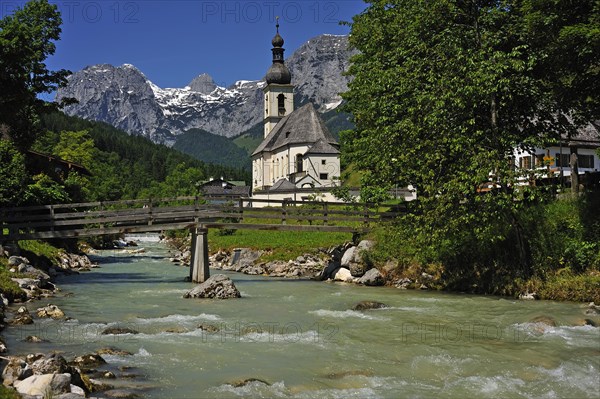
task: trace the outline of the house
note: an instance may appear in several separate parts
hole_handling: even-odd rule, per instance
[[[284,62],[284,41],[279,32],[279,23],[276,24],[277,32],[272,41],[273,62],[266,76],[266,85],[263,90],[264,94],[264,139],[252,154],[252,189],[254,197],[261,196],[289,198],[297,191],[303,193],[302,197],[308,197],[311,193],[333,199],[329,192],[340,179],[340,154],[338,142],[329,131],[313,105],[309,103],[294,110],[294,87],[291,83],[291,74]]]
[[[578,175],[585,177],[600,175],[600,158],[598,152],[600,148],[600,124],[598,121],[589,124],[583,128],[579,129],[578,134],[574,137],[563,136],[560,140],[550,143],[545,148],[536,148],[528,150],[516,149],[514,152],[515,166],[523,170],[535,172],[537,178],[542,180],[552,178],[566,178],[570,177],[572,173],[570,160],[572,154],[577,154],[577,161]]]
[[[213,202],[221,202],[225,201],[236,200],[241,197],[248,197],[250,194],[250,187],[246,185],[244,181],[228,181],[221,178],[216,179],[211,179],[207,181],[202,181],[197,184],[198,190],[204,197]]]
[[[91,176],[91,172],[86,168],[80,164],[65,160],[53,155],[31,150],[26,151],[26,165],[29,173],[33,174],[44,173],[52,178],[56,180],[67,178],[70,172],[78,172],[80,175]]]

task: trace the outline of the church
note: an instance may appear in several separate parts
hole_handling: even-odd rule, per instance
[[[264,139],[252,154],[252,185],[253,197],[268,196],[273,199],[277,197],[299,200],[303,199],[312,192],[318,193],[326,200],[332,199],[329,189],[340,183],[340,157],[339,144],[327,128],[311,102],[294,110],[294,87],[291,74],[284,62],[284,41],[279,32],[279,23],[276,24],[277,32],[272,41],[273,62],[266,75],[266,85],[264,89]],[[303,193],[301,197],[296,196]]]

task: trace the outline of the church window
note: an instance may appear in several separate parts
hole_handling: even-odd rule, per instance
[[[285,106],[285,97],[283,94],[279,94],[277,98],[278,102],[278,111],[280,116],[286,115],[285,114],[286,111]]]
[[[324,158],[322,161],[321,159],[321,164],[324,165],[326,165],[326,161]]]
[[[303,170],[303,159],[302,154],[297,154],[296,159],[296,172],[302,172]]]
[[[328,173],[320,173],[319,177],[321,181],[322,180],[327,180],[328,178]]]

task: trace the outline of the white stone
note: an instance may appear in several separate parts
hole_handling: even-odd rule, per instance
[[[352,247],[345,251],[345,252],[341,260],[341,266],[344,267],[349,267],[351,263],[355,262],[355,258],[357,251],[357,247]]]
[[[336,273],[334,277],[334,280],[338,281],[349,282],[353,282],[354,280],[349,270],[345,268],[340,268]]]

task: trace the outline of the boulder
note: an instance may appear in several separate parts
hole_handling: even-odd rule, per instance
[[[11,278],[11,280],[18,284],[20,288],[32,289],[36,288],[40,288],[41,283],[40,280],[31,278]]]
[[[338,261],[332,260],[331,260],[316,278],[318,280],[323,281],[321,280],[333,279],[335,276],[336,272],[340,269],[341,265]]]
[[[54,373],[59,374],[68,373],[72,374],[74,371],[67,363],[64,357],[57,354],[51,354],[47,356],[42,355],[38,358],[30,363],[31,368],[36,375],[48,374],[52,374]]]
[[[127,356],[131,356],[134,354],[128,351],[113,347],[104,347],[95,352],[100,355],[106,355]]]
[[[80,368],[85,370],[94,368],[107,363],[99,354],[93,353],[92,354],[88,354],[76,357],[71,363],[73,365]]]
[[[557,322],[552,317],[546,316],[537,316],[530,321],[531,323],[535,323],[544,324],[548,326],[555,327],[557,326]]]
[[[585,312],[585,314],[590,315],[600,315],[600,305],[596,305],[594,302],[590,302]]]
[[[533,293],[526,292],[524,293],[519,294],[518,299],[521,300],[536,300],[537,298],[537,293]]]
[[[389,307],[385,304],[380,302],[374,301],[362,301],[358,303],[351,309],[353,310],[364,311],[362,310],[377,309]]]
[[[349,282],[353,282],[354,280],[351,273],[348,269],[342,267],[342,268],[338,269],[334,276],[334,280],[336,281]]]
[[[17,311],[14,318],[8,322],[10,323],[8,324],[15,325],[21,325],[32,324],[33,320],[29,312],[26,307],[22,306],[17,310]]]
[[[34,335],[29,335],[31,336],[27,336],[24,340],[24,342],[31,343],[40,343],[47,342],[47,341],[39,337]]]
[[[357,246],[349,248],[344,254],[341,260],[341,266],[349,269],[353,277],[361,277],[369,269],[371,265],[365,262],[363,253],[370,251],[374,247],[374,242],[367,240],[362,240]]]
[[[384,285],[384,279],[382,274],[376,269],[375,268],[368,270],[358,281],[358,283],[363,284],[369,286],[379,286]]]
[[[129,328],[119,327],[108,327],[101,332],[102,335],[112,335],[133,334],[139,334],[139,332],[135,330]]]
[[[246,386],[247,385],[253,383],[257,383],[269,386],[271,386],[272,385],[268,382],[262,379],[256,378],[247,378],[242,380],[234,381],[227,384],[237,388]]]
[[[32,375],[33,375],[33,371],[24,359],[20,357],[9,357],[9,360],[2,373],[2,377],[5,385],[12,385],[16,381],[25,379]]]
[[[238,298],[242,296],[239,291],[235,286],[232,280],[228,277],[222,274],[218,274],[212,276],[204,282],[198,285],[183,296],[186,298],[214,298],[219,299]]]
[[[197,328],[203,331],[205,331],[209,333],[215,333],[220,331],[219,327],[211,324],[199,324]]]
[[[131,390],[125,389],[113,389],[103,392],[104,395],[109,398],[122,399],[136,399],[141,398],[143,397]]]
[[[29,264],[29,260],[27,258],[19,256],[10,256],[8,260],[8,266],[11,267],[17,267],[22,264],[28,265]]]
[[[64,374],[53,374],[33,375],[21,381],[15,381],[13,385],[20,394],[25,395],[48,397],[64,393],[70,393],[70,387],[71,375],[67,373]]]
[[[357,247],[351,247],[345,251],[341,259],[341,267],[349,268],[351,263],[355,263],[355,256],[357,251]]]
[[[49,304],[47,306],[40,308],[37,309],[37,316],[41,318],[47,318],[60,319],[65,317],[65,316],[64,312],[55,305]]]

